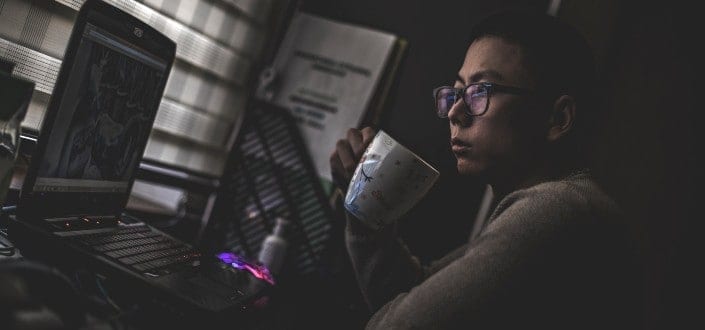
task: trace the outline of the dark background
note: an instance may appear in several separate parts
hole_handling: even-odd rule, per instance
[[[697,10],[686,1],[593,1],[563,0],[557,15],[583,32],[594,49],[604,92],[603,105],[606,115],[598,130],[601,136],[590,152],[594,157],[594,173],[606,190],[626,211],[640,238],[646,263],[645,280],[644,322],[647,329],[667,329],[683,327],[696,319],[699,304],[688,302],[702,299],[696,294],[694,283],[702,277],[695,274],[691,265],[702,262],[696,237],[701,232],[694,227],[703,219],[695,213],[696,189],[702,176],[695,160],[700,150],[695,137],[696,62],[698,43],[703,38],[696,34]],[[549,1],[481,1],[365,0],[351,1],[301,0],[300,9],[338,20],[367,26],[394,33],[406,39],[409,45],[400,73],[398,85],[391,95],[393,102],[379,126],[440,169],[441,176],[435,187],[402,224],[402,234],[413,252],[423,261],[431,261],[467,239],[484,189],[480,184],[455,173],[454,159],[448,147],[448,122],[435,117],[432,107],[431,89],[453,81],[467,48],[467,30],[482,17],[498,9],[516,7],[546,11]]]
[[[592,154],[594,173],[607,192],[623,207],[639,237],[645,264],[644,283],[644,329],[670,329],[693,328],[702,313],[699,281],[704,277],[698,270],[703,262],[701,237],[703,216],[695,207],[699,200],[696,190],[702,183],[701,164],[696,162],[701,149],[697,133],[696,99],[700,93],[701,70],[695,61],[703,58],[699,43],[703,40],[700,13],[695,4],[685,1],[598,0],[594,1],[562,0],[557,15],[583,32],[595,50],[603,91],[601,106],[607,114],[597,129],[601,135],[594,147],[584,151]],[[299,3],[301,10],[338,20],[391,32],[407,40],[409,46],[398,76],[398,82],[390,95],[391,105],[386,111],[379,126],[439,169],[441,176],[435,187],[401,224],[402,237],[423,263],[436,259],[467,240],[484,190],[480,182],[458,176],[448,142],[448,122],[435,117],[431,96],[432,88],[453,82],[465,54],[468,30],[484,16],[499,9],[518,7],[545,12],[550,1],[412,0],[288,0]],[[266,328],[269,324],[284,329],[312,328],[360,329],[369,316],[349,271],[329,282],[304,279],[289,288],[291,295],[280,295],[278,317],[263,316],[270,320],[251,328]],[[340,253],[338,262],[345,264],[345,254]]]

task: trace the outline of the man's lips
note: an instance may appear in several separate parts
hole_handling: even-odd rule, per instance
[[[471,148],[470,146],[456,145],[452,145],[452,149],[453,153],[458,154],[463,154],[468,152]]]
[[[471,149],[471,145],[468,143],[454,138],[452,139],[451,140],[451,148],[454,154],[462,154],[466,153]]]

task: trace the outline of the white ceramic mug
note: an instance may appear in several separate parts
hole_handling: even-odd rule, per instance
[[[380,130],[366,150],[357,166],[349,185],[344,204],[345,208],[352,214],[370,228],[377,230],[395,221],[413,207],[431,188],[439,176],[439,172],[425,161],[384,132]]]

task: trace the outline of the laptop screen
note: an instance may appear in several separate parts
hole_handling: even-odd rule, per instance
[[[146,51],[135,46],[88,22],[85,27],[58,111],[33,188],[34,192],[126,192],[141,155],[140,142],[147,139],[152,125],[151,114],[161,99],[160,87],[167,76],[167,63]]]
[[[158,108],[175,55],[175,44],[162,34],[130,15],[100,1],[87,1],[82,7],[76,20],[47,110],[36,148],[25,178],[18,207],[18,215],[31,218],[56,217],[71,215],[116,215],[123,211]]]

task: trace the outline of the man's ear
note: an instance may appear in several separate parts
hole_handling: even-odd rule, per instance
[[[574,123],[576,112],[576,106],[575,99],[569,95],[562,95],[554,102],[552,114],[549,120],[549,126],[547,136],[547,140],[550,142],[554,142],[566,135],[571,130]]]

